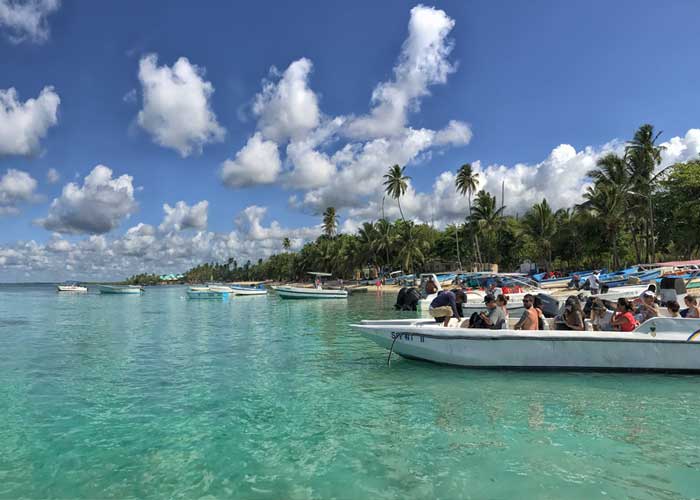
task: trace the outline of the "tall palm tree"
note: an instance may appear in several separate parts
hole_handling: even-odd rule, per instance
[[[503,221],[503,214],[505,207],[496,208],[496,197],[481,189],[476,195],[474,204],[471,208],[470,218],[470,222],[476,225],[477,231],[483,234],[491,244],[495,241],[494,236],[499,229]]]
[[[290,250],[291,246],[291,242],[289,238],[287,237],[286,236],[283,240],[282,245],[285,252],[288,252]]]
[[[644,124],[636,131],[632,140],[627,143],[625,151],[625,158],[629,171],[632,191],[628,193],[638,198],[636,205],[640,210],[645,208],[648,212],[648,222],[646,226],[646,236],[647,240],[646,251],[646,260],[655,260],[655,241],[654,216],[652,200],[652,195],[658,184],[659,174],[655,175],[655,171],[662,161],[661,153],[666,148],[656,143],[662,132],[655,133],[653,125]]]
[[[405,220],[400,203],[400,197],[404,195],[408,186],[408,181],[412,178],[403,174],[406,167],[401,167],[397,164],[389,168],[388,173],[383,176],[385,180],[383,184],[385,187],[386,194],[397,201],[402,220]]]
[[[541,203],[536,203],[525,215],[523,219],[528,233],[537,242],[538,246],[545,254],[547,261],[547,268],[550,269],[552,265],[552,247],[551,242],[557,230],[556,219],[554,213],[546,200],[544,198]]]
[[[326,236],[330,238],[334,237],[337,233],[338,221],[338,217],[336,211],[334,207],[328,207],[323,214],[323,231]]]
[[[377,262],[376,253],[376,244],[378,237],[377,230],[373,222],[364,222],[362,226],[359,229],[357,234],[358,246],[358,262],[362,267],[370,262],[375,269]]]
[[[474,172],[471,163],[464,163],[459,169],[455,181],[457,191],[463,196],[466,195],[468,202],[468,218],[471,213],[471,201],[472,195],[478,186],[478,172]],[[481,262],[481,258],[477,233],[472,230],[477,259],[480,264]],[[457,242],[458,254],[458,261],[459,259],[459,245]],[[461,269],[461,260],[459,263]],[[455,234],[459,234],[457,230]]]

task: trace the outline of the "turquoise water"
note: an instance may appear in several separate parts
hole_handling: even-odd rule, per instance
[[[700,379],[696,376],[627,374],[538,373],[466,370],[395,358],[387,368],[386,352],[352,332],[347,325],[362,318],[397,317],[390,308],[395,296],[370,293],[336,301],[283,301],[274,296],[238,298],[225,302],[185,300],[185,288],[149,288],[143,296],[62,296],[49,286],[0,286],[0,498],[250,498],[255,499],[450,498],[697,498],[700,494]]]

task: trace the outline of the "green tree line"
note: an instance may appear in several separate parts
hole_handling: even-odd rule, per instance
[[[356,234],[341,234],[338,230],[338,217],[334,207],[328,207],[322,215],[323,235],[292,253],[289,239],[283,242],[283,252],[257,262],[240,263],[233,257],[224,263],[205,263],[188,271],[184,278],[189,282],[209,281],[296,280],[304,278],[308,271],[332,272],[337,278],[352,279],[362,270],[402,270],[406,272],[439,271],[469,268],[476,263],[498,263],[500,270],[515,270],[526,258],[544,269],[571,270],[597,267],[618,268],[632,264],[657,262],[661,260],[697,258],[700,254],[700,158],[659,170],[663,148],[658,143],[660,134],[649,124],[640,127],[626,146],[623,155],[609,154],[601,158],[588,175],[592,182],[581,204],[553,211],[546,198],[536,203],[520,217],[505,214],[506,207],[498,205],[496,197],[483,190],[476,192],[480,175],[467,163],[457,169],[455,190],[467,198],[468,209],[463,220],[441,230],[405,218],[400,204],[410,178],[405,175],[405,167],[392,165],[384,177],[385,194],[397,202],[401,217],[393,222],[384,217],[363,223]]]

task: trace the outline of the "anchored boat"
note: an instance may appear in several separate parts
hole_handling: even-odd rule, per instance
[[[283,285],[272,287],[280,297],[287,299],[335,299],[348,297],[348,291],[344,289],[323,288],[320,280],[324,277],[330,277],[331,273],[311,272],[306,273],[315,276],[315,285],[313,288],[309,287],[298,287]]]
[[[144,291],[143,287],[135,285],[98,285],[98,289],[101,294],[130,294],[128,295],[142,294]]]
[[[507,329],[498,330],[443,327],[430,320],[409,320],[363,321],[352,326],[360,331],[362,335],[381,346],[406,358],[467,367],[492,368],[629,370],[700,371],[700,319],[654,318],[645,322],[632,332],[588,331],[554,331],[548,330],[528,331]]]
[[[187,293],[187,297],[190,299],[219,299],[228,298],[234,294],[229,290],[225,290],[220,287],[213,289],[213,287],[207,286],[202,287],[192,287],[188,288]]]
[[[60,292],[85,293],[88,293],[88,288],[79,284],[78,282],[66,282],[61,284],[57,285],[57,291]]]

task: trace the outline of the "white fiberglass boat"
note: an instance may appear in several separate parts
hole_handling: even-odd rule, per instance
[[[87,293],[89,289],[85,286],[81,286],[76,282],[69,282],[57,285],[57,291],[60,292],[83,293]]]
[[[142,294],[144,291],[143,287],[136,285],[98,285],[98,289],[101,294],[130,294],[128,295]]]
[[[590,331],[557,331],[547,330],[529,331],[505,329],[499,330],[444,327],[429,320],[409,320],[365,321],[352,327],[359,329],[362,335],[381,346],[406,358],[467,367],[494,368],[628,370],[700,371],[700,319],[652,318],[632,332]]]
[[[234,284],[229,286],[229,287],[235,295],[246,296],[256,296],[267,295],[268,291],[263,285],[256,286],[258,287],[239,285]]]
[[[328,299],[347,298],[349,294],[346,289],[322,288],[322,278],[330,277],[331,273],[315,272],[306,272],[314,277],[315,284],[314,287],[297,287],[285,285],[275,286],[272,287],[280,297],[287,299]]]
[[[283,286],[273,286],[273,288],[280,297],[287,299],[320,299],[343,298],[348,298],[348,290],[303,287]]]

